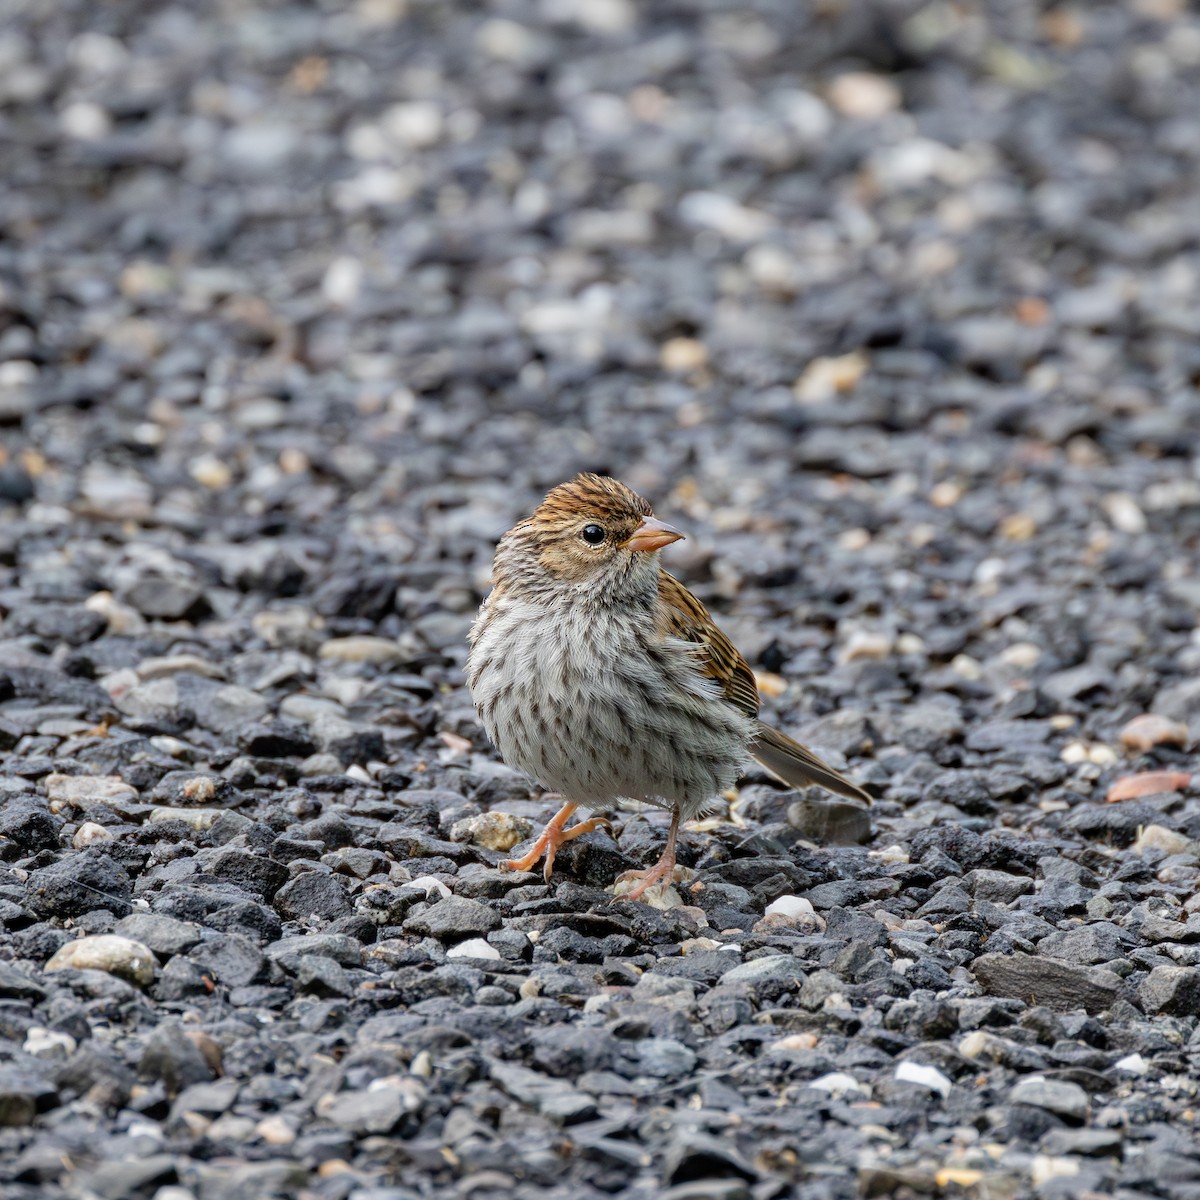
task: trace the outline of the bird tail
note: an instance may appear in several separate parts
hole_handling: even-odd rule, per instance
[[[822,760],[801,744],[779,731],[759,722],[755,738],[749,747],[749,753],[762,766],[792,787],[819,786],[844,797],[871,805],[871,797],[861,788]]]

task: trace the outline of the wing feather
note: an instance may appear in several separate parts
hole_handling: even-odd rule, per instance
[[[704,651],[697,655],[697,669],[720,686],[727,701],[750,717],[757,718],[761,701],[753,671],[724,633],[716,626],[704,605],[673,576],[661,570],[659,580],[659,594],[662,601],[662,633],[696,645]],[[861,788],[798,742],[757,721],[757,735],[748,748],[751,755],[763,766],[790,786],[799,787],[815,784],[835,793],[870,805],[871,797]]]
[[[659,594],[663,603],[663,634],[701,646],[705,653],[697,655],[697,667],[702,673],[716,682],[729,702],[749,716],[757,717],[761,703],[753,671],[724,633],[716,626],[704,605],[683,585],[667,572],[661,571],[659,581]]]

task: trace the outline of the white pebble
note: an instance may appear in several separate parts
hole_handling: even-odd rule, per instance
[[[74,1053],[78,1043],[75,1038],[65,1032],[49,1030],[39,1026],[33,1026],[28,1029],[22,1049],[35,1058],[45,1059],[64,1060]]]
[[[886,77],[866,72],[849,72],[834,78],[828,89],[830,101],[839,112],[848,117],[867,120],[876,119],[900,107],[901,94],[894,82]]]
[[[1114,528],[1123,533],[1134,535],[1146,533],[1147,520],[1136,500],[1127,493],[1117,492],[1108,494],[1102,501],[1102,506]]]
[[[334,259],[327,268],[322,281],[322,292],[326,299],[340,307],[348,307],[354,304],[360,295],[363,276],[363,265],[358,259],[347,256],[341,256]]]
[[[769,214],[743,206],[725,194],[706,191],[699,191],[686,194],[679,203],[678,212],[683,221],[690,225],[711,230],[728,239],[738,241],[754,241],[764,236],[774,228],[775,221]]]
[[[446,958],[465,958],[499,960],[501,956],[498,950],[482,938],[475,938],[458,943],[446,951]]]
[[[808,1086],[815,1089],[825,1091],[836,1096],[840,1096],[856,1092],[861,1093],[866,1091],[865,1087],[853,1076],[845,1072],[832,1072],[811,1081]]]
[[[395,141],[410,148],[424,148],[434,145],[442,138],[443,120],[441,112],[437,105],[428,101],[415,101],[394,105],[384,113],[381,123],[386,133]]]
[[[77,101],[66,106],[59,115],[60,126],[67,136],[83,141],[93,141],[104,137],[111,131],[112,123],[109,114],[97,105],[86,101]]]
[[[1080,1161],[1077,1157],[1037,1155],[1032,1159],[1030,1166],[1030,1179],[1035,1188],[1055,1178],[1067,1178],[1077,1175],[1080,1170]]]
[[[767,906],[765,911],[766,915],[780,915],[788,917],[796,917],[814,912],[813,904],[808,899],[794,895],[785,895],[780,897]]]
[[[897,1081],[913,1083],[926,1087],[945,1097],[950,1093],[952,1086],[951,1080],[935,1067],[910,1061],[905,1061],[896,1066],[895,1077]]]
[[[425,892],[427,896],[435,892],[444,898],[451,896],[451,891],[443,882],[432,876],[421,876],[402,885],[406,888],[420,889]]]
[[[43,969],[46,974],[65,969],[102,971],[127,980],[140,986],[147,986],[154,981],[156,974],[156,962],[153,952],[142,943],[119,935],[108,934],[87,936],[65,944],[52,956]]]
[[[95,822],[85,821],[78,829],[72,838],[72,844],[75,849],[82,849],[97,842],[113,840],[112,834],[104,827]]]
[[[1134,1053],[1118,1060],[1114,1065],[1115,1069],[1133,1074],[1144,1075],[1148,1073],[1149,1065],[1146,1059],[1139,1053]]]
[[[1141,855],[1151,851],[1159,851],[1168,854],[1180,854],[1192,849],[1192,843],[1185,835],[1156,824],[1150,824],[1143,829],[1131,848],[1135,854]]]
[[[894,643],[890,635],[884,632],[864,630],[857,630],[852,632],[838,655],[839,664],[845,665],[857,661],[883,661],[892,653]]]

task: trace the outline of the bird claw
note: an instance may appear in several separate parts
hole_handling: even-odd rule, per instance
[[[498,865],[504,870],[529,871],[545,855],[543,874],[545,881],[549,884],[556,855],[563,845],[582,835],[603,827],[611,833],[611,823],[604,817],[593,817],[580,822],[569,828],[564,827],[575,806],[571,805],[558,813],[547,825],[527,854],[518,859],[505,860]]]
[[[657,885],[668,887],[674,883],[676,864],[673,857],[669,860],[664,858],[647,870],[633,870],[624,872],[615,880],[616,884],[638,879],[640,882],[629,891],[614,895],[614,901],[628,901],[641,899],[646,891]]]

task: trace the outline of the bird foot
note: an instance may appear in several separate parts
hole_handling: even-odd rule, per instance
[[[668,887],[674,880],[676,862],[674,852],[667,852],[652,868],[623,872],[615,882],[620,883],[635,880],[639,881],[632,889],[614,896],[614,900],[639,900],[649,888],[661,883]]]
[[[565,827],[576,805],[566,804],[547,825],[527,854],[518,859],[505,860],[499,864],[502,870],[530,871],[544,854],[545,860],[543,872],[545,880],[549,883],[555,858],[560,848],[569,841],[602,827],[611,830],[611,823],[603,817],[594,817],[577,823],[569,828]]]

